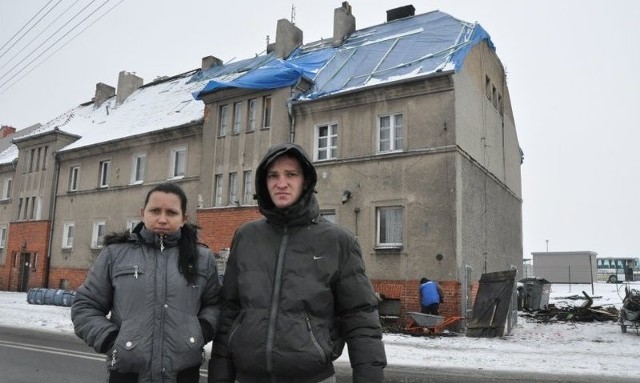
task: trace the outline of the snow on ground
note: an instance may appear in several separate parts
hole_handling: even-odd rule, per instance
[[[613,321],[601,322],[560,322],[545,324],[520,316],[516,327],[511,335],[498,338],[474,338],[462,336],[417,336],[385,333],[383,338],[389,365],[401,365],[488,370],[542,372],[575,375],[581,374],[625,377],[634,378],[640,370],[640,338],[632,328],[623,334],[620,326]],[[0,292],[0,325],[73,334],[68,307],[27,304],[27,293]],[[591,285],[551,285],[550,302],[558,307],[584,305],[584,300],[565,299],[570,296],[582,295],[582,290],[594,298],[593,306],[613,307],[620,309],[624,295],[624,284],[595,283],[593,293]],[[337,361],[348,363],[348,356],[346,351]],[[640,291],[640,282],[632,282],[630,287]]]

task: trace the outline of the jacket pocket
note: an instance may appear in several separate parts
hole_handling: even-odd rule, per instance
[[[204,345],[204,340],[199,322],[196,316],[190,315],[185,315],[182,320],[178,321],[178,325],[170,331],[167,331],[167,337],[173,337],[172,332],[177,337],[171,341],[167,339],[170,343],[176,344],[172,354],[174,359],[172,368],[177,371],[185,369],[193,366],[202,363],[202,353]]]
[[[114,267],[113,274],[113,279],[121,276],[125,276],[129,275],[137,279],[144,274],[144,268],[139,265],[119,265]]]
[[[126,320],[123,323],[113,346],[111,350],[107,352],[107,369],[122,372],[134,372],[141,371],[147,363],[149,356],[145,355],[143,341],[144,337],[141,333],[142,327],[140,323],[137,323],[132,320]]]

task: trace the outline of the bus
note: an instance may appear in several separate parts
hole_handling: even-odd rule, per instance
[[[599,281],[605,281],[609,283],[627,282],[628,281],[640,280],[640,258],[636,257],[597,257],[597,273]]]

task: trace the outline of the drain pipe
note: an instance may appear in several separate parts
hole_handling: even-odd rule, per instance
[[[51,223],[49,233],[49,243],[47,251],[46,260],[45,286],[49,288],[51,258],[53,243],[53,237],[55,222],[56,213],[56,208],[58,185],[60,169],[60,162],[57,153],[54,153],[54,171],[50,198],[51,198],[49,215],[49,219]]]
[[[287,110],[290,123],[290,143],[294,143],[295,141],[295,117],[292,110],[293,96],[291,96],[287,101]]]

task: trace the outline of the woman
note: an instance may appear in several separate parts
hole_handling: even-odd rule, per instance
[[[150,190],[141,209],[142,221],[131,233],[109,235],[105,240],[106,247],[100,254],[82,286],[77,290],[71,313],[75,333],[98,352],[106,354],[110,383],[133,382],[162,382],[195,383],[199,382],[199,369],[203,359],[203,346],[212,339],[218,322],[219,310],[220,283],[214,258],[209,249],[197,242],[197,227],[187,222],[187,199],[183,190],[174,183],[162,183]]]

